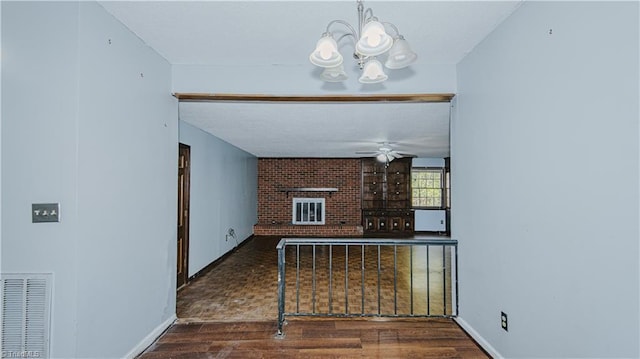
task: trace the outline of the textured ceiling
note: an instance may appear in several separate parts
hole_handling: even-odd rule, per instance
[[[339,18],[357,25],[356,0],[313,1],[259,1],[101,1],[103,7],[173,65],[260,66],[266,65],[309,66],[308,56],[329,21]],[[181,119],[259,157],[354,157],[356,151],[376,150],[378,142],[391,141],[398,150],[424,157],[446,157],[449,153],[449,104],[371,103],[229,103],[180,103]],[[431,65],[456,64],[490,32],[520,5],[522,1],[383,1],[372,0],[364,2],[380,20],[395,23],[419,57],[411,67],[417,71]],[[333,31],[338,37],[341,29],[338,25]]]
[[[211,133],[224,140],[260,157],[359,157],[356,151],[373,151],[380,147],[378,143],[390,141],[394,149],[421,157],[447,157],[449,153],[449,103],[370,103],[366,104],[344,103],[229,103],[180,103],[180,119]]]

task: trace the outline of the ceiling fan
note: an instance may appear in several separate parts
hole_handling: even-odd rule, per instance
[[[377,151],[357,151],[356,154],[370,155],[374,155],[377,160],[384,163],[388,166],[389,162],[393,161],[394,159],[406,157],[416,157],[416,155],[398,152],[392,148],[390,142],[381,142],[379,147]]]

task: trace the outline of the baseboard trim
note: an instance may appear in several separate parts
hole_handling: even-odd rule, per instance
[[[177,320],[176,314],[173,315],[153,330],[141,341],[123,357],[127,359],[132,359],[139,355],[146,349],[161,335]]]
[[[504,357],[486,340],[468,323],[463,319],[459,317],[453,318],[457,324],[470,336],[475,340],[477,344],[485,350],[487,354],[489,354],[492,358],[497,359],[504,359]]]

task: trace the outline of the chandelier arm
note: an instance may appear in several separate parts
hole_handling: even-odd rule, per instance
[[[352,36],[354,39],[354,41],[358,41],[357,40],[355,36],[355,34],[351,33],[346,33],[344,34],[337,39],[336,42],[338,43],[344,38],[348,36]]]
[[[364,11],[363,15],[363,19],[366,24],[366,20],[368,20],[374,18],[373,11],[371,8],[368,8]]]
[[[327,25],[325,34],[326,33],[330,33],[330,27],[335,24],[339,24],[343,25],[349,29],[354,38],[357,38],[357,34],[358,34],[352,25],[347,22],[343,20],[333,20]]]
[[[362,0],[358,0],[357,4],[358,20],[358,30],[356,40],[356,42],[360,39],[362,31],[364,24],[364,7],[363,2]]]
[[[395,31],[396,35],[395,37],[397,38],[401,37],[400,33],[397,27],[393,23],[387,22],[382,22],[383,25],[387,25],[393,29]]]

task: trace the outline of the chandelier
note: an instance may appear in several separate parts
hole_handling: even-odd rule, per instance
[[[382,64],[376,57],[387,54],[384,66],[389,69],[399,69],[407,67],[416,60],[417,56],[410,48],[407,42],[394,24],[387,22],[381,22],[374,16],[371,8],[364,9],[363,1],[357,0],[358,24],[357,30],[345,20],[332,20],[327,26],[310,57],[311,63],[324,69],[320,77],[326,82],[341,82],[348,78],[344,70],[343,57],[338,50],[338,43],[346,37],[351,37],[355,44],[355,51],[353,55],[362,71],[359,82],[365,84],[379,83],[385,81],[388,77],[384,72]],[[335,23],[345,26],[348,31],[336,40],[330,30]],[[388,33],[389,28],[393,36]]]

